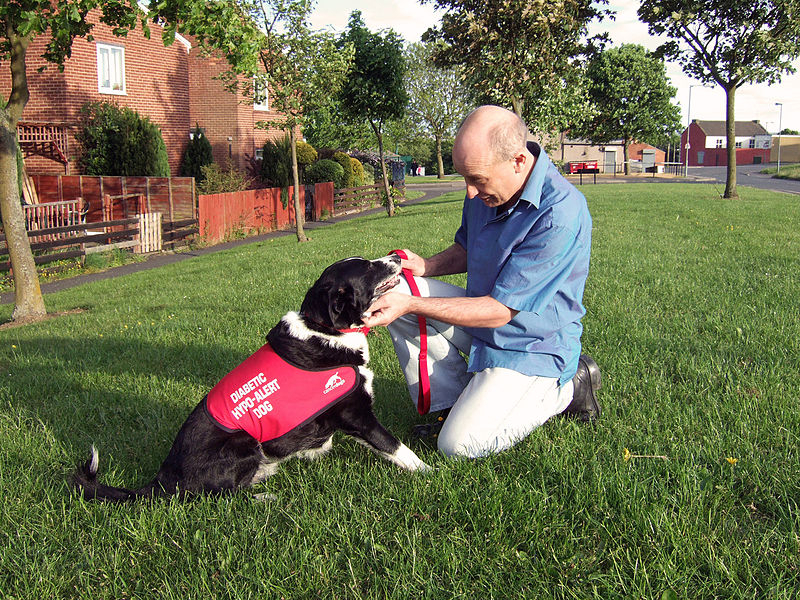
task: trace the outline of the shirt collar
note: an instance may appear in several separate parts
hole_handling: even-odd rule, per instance
[[[540,204],[545,177],[551,161],[547,155],[537,143],[533,142],[527,142],[527,148],[535,156],[535,164],[521,195],[520,199],[529,203],[538,209]]]
[[[534,142],[527,142],[527,148],[535,158],[534,166],[525,185],[518,201],[507,210],[491,219],[491,222],[504,220],[510,216],[516,209],[519,205],[520,201],[524,201],[538,210],[540,204],[545,176],[551,161],[540,145]]]

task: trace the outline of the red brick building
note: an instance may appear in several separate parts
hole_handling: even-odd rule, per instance
[[[138,28],[124,37],[114,36],[110,27],[99,22],[99,9],[89,13],[88,20],[97,23],[92,31],[93,41],[76,38],[63,72],[40,58],[48,40],[40,35],[31,42],[27,55],[27,71],[30,99],[24,111],[19,130],[28,173],[79,173],[78,158],[80,149],[75,141],[74,128],[81,106],[90,101],[105,101],[128,107],[149,118],[160,127],[167,149],[172,175],[178,175],[183,154],[195,123],[200,124],[213,147],[215,161],[224,166],[230,158],[234,167],[244,171],[249,156],[253,158],[266,140],[281,137],[284,133],[274,129],[266,130],[255,127],[258,121],[273,119],[279,115],[271,111],[265,93],[263,103],[254,105],[240,94],[229,93],[215,76],[225,70],[225,60],[202,57],[189,39],[179,36],[171,46],[165,47],[161,39],[162,28],[153,23],[149,40]],[[0,92],[7,100],[11,88],[10,63],[0,60]],[[53,143],[40,142],[48,133],[52,135]],[[38,73],[37,68],[46,65],[46,70]]]
[[[688,166],[727,166],[727,152],[726,121],[707,121],[693,120],[688,129],[683,131],[681,138],[681,162],[685,162],[687,156],[686,152],[687,132],[689,141],[688,160]],[[771,142],[771,136],[763,126],[757,121],[736,121],[735,126],[736,164],[757,164],[769,162]]]

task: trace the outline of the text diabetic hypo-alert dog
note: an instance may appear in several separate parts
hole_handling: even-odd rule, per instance
[[[339,261],[327,268],[306,295],[299,313],[289,312],[267,335],[267,344],[222,379],[196,407],[181,428],[154,481],[137,490],[106,486],[97,480],[98,454],[93,446],[89,460],[75,473],[74,482],[86,499],[121,501],[175,494],[228,491],[257,484],[276,472],[279,463],[291,457],[313,458],[330,449],[334,431],[344,431],[380,455],[410,471],[428,467],[379,423],[373,412],[372,372],[367,368],[369,353],[361,316],[375,299],[398,283],[401,260],[395,255],[375,260],[352,258]]]

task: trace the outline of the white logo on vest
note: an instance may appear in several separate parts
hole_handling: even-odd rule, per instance
[[[330,377],[326,384],[325,389],[323,393],[326,394],[341,386],[346,384],[346,382],[343,378],[339,376],[338,371]]]

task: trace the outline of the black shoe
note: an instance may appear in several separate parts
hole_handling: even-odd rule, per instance
[[[562,414],[576,419],[582,422],[592,422],[601,415],[601,408],[597,400],[596,393],[601,387],[601,375],[599,367],[593,359],[586,355],[580,355],[578,369],[572,380],[574,387],[573,397],[572,401]]]
[[[421,439],[424,438],[437,437],[443,425],[445,420],[449,414],[450,410],[449,408],[439,412],[436,422],[416,425],[412,429],[412,437]]]

